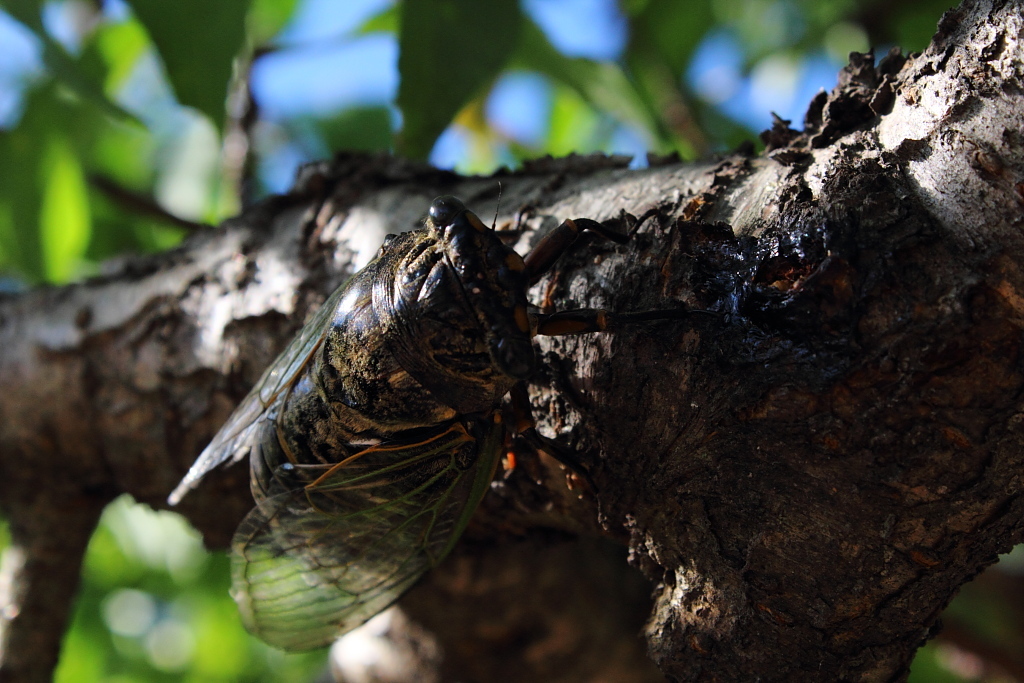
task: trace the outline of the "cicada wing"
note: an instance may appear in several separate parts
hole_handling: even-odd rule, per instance
[[[185,476],[168,498],[168,503],[173,506],[211,470],[228,461],[237,462],[248,454],[256,439],[260,421],[276,418],[276,410],[287,395],[288,390],[301,374],[323,343],[338,304],[348,289],[347,284],[336,290],[324,303],[284,350],[265,371],[258,381],[195,461]]]
[[[248,629],[266,642],[289,651],[321,647],[366,621],[393,602],[450,551],[490,482],[501,436],[494,427],[480,439],[469,437],[459,423],[418,442],[369,448],[341,465],[293,466],[274,478],[278,485],[290,476],[297,487],[269,496],[243,520],[232,543],[233,594]]]

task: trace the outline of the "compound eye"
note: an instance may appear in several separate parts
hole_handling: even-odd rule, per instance
[[[451,224],[458,215],[466,210],[465,206],[457,197],[446,195],[434,198],[429,210],[429,216],[434,225],[440,227],[444,227]]]

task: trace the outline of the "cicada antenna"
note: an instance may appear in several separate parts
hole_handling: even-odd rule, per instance
[[[498,195],[495,213],[494,217],[492,221],[492,230],[496,228],[496,222],[500,209],[500,204],[502,192],[502,185],[500,181],[498,181]]]

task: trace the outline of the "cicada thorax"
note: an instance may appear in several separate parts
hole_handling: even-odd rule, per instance
[[[425,431],[442,434],[454,420],[467,424],[488,416],[517,381],[533,370],[534,356],[526,307],[526,282],[523,260],[456,200],[449,206],[441,200],[433,205],[426,229],[390,238],[376,259],[346,283],[318,350],[288,390],[275,417],[257,440],[260,452],[251,459],[253,494],[265,496],[277,467],[283,464],[303,467],[340,462],[373,444],[417,443]]]
[[[399,362],[431,395],[463,414],[492,410],[516,381],[529,375],[535,362],[527,314],[526,283],[523,260],[456,200],[448,206],[441,200],[434,202],[426,231],[415,233],[407,249],[396,259],[396,267],[381,272],[373,295],[382,326],[391,333]]]

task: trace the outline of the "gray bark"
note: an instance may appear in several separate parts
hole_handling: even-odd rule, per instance
[[[672,680],[899,680],[957,588],[1024,538],[1021,333],[1024,310],[1021,230],[1024,189],[1022,10],[1018,4],[977,0],[946,14],[925,54],[873,61],[855,56],[834,91],[813,101],[801,134],[780,122],[766,135],[767,153],[628,171],[617,158],[545,159],[502,177],[501,226],[526,206],[522,252],[565,216],[608,220],[658,209],[628,246],[614,247],[587,239],[532,291],[535,302],[556,310],[593,305],[621,311],[692,306],[718,314],[642,325],[618,333],[538,340],[546,363],[530,390],[543,433],[575,448],[593,475],[596,494],[569,490],[558,467],[530,453],[495,485],[460,549],[403,602],[415,625],[394,642],[435,643],[415,650],[439,679],[577,681],[630,670],[638,681],[659,676],[641,667],[635,633],[648,607],[639,568],[654,590],[644,633],[652,660]],[[310,171],[293,190],[160,257],[126,259],[93,281],[3,298],[0,310],[0,500],[15,540],[2,583],[8,603],[0,616],[0,680],[48,680],[66,618],[73,574],[100,509],[122,491],[158,508],[188,465],[265,367],[330,291],[370,258],[384,233],[413,229],[435,194],[456,194],[485,219],[496,205],[496,178],[464,178],[390,158],[343,156]],[[244,467],[213,475],[179,507],[213,546],[223,545],[250,504]]]

